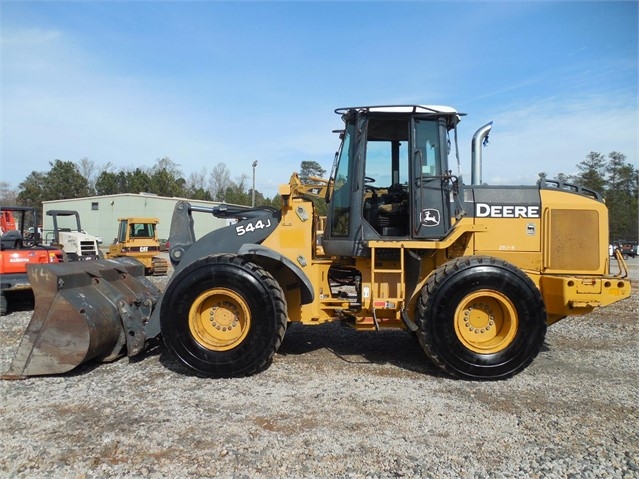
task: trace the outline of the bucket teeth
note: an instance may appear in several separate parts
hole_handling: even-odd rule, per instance
[[[145,329],[160,295],[159,290],[144,277],[144,265],[135,259],[123,258],[116,260],[105,260],[28,266],[28,273],[35,297],[34,313],[8,370],[1,379],[16,379],[37,375],[47,375],[65,373],[90,360],[112,361],[125,354],[131,356],[143,352],[146,341]]]

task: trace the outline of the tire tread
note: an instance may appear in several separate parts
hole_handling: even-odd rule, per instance
[[[452,275],[465,269],[483,265],[488,265],[507,270],[521,277],[533,288],[537,290],[536,286],[528,276],[516,267],[504,260],[488,256],[465,256],[450,261],[433,271],[423,287],[417,302],[417,313],[416,322],[419,328],[418,335],[419,341],[426,354],[436,366],[449,375],[459,379],[481,379],[485,380],[508,379],[527,367],[539,353],[543,345],[547,327],[547,323],[544,321],[540,335],[541,340],[536,343],[532,354],[517,368],[506,374],[501,375],[497,378],[488,376],[471,378],[461,373],[453,367],[440,355],[435,346],[435,340],[431,329],[427,324],[431,315],[429,299]],[[538,293],[538,304],[534,306],[545,312],[545,306],[540,293]]]

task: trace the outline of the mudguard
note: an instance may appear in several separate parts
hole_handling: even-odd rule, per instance
[[[254,257],[265,258],[272,260],[278,264],[288,268],[297,277],[301,295],[301,304],[308,304],[314,302],[314,291],[312,283],[302,269],[289,259],[276,251],[258,244],[244,244],[238,251],[238,255],[248,258]],[[254,261],[258,263],[263,263],[260,260]]]
[[[274,232],[281,219],[281,212],[271,207],[250,208],[233,205],[220,205],[216,207],[202,207],[194,206],[185,201],[180,201],[175,206],[171,223],[171,232],[169,238],[170,250],[169,255],[174,266],[174,271],[170,280],[169,284],[177,277],[179,272],[198,259],[214,254],[229,253],[237,254],[245,244],[258,244]],[[193,228],[192,212],[209,213],[216,217],[236,219],[236,223],[212,231],[196,240]],[[161,333],[160,318],[161,307],[157,307],[153,312],[149,322],[146,326],[145,332],[148,338],[156,337]]]
[[[178,202],[175,207],[172,219],[169,241],[170,247],[170,258],[175,267],[174,276],[180,271],[197,259],[213,254],[224,253],[237,253],[243,244],[259,244],[273,232],[280,222],[281,213],[273,208],[268,207],[252,208],[241,207],[230,205],[222,205],[212,208],[192,206],[187,202]],[[213,216],[239,220],[234,224],[211,231],[196,241],[194,234],[192,212],[210,212]]]

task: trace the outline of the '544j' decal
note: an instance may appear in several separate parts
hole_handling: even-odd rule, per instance
[[[261,219],[247,224],[241,225],[236,226],[236,232],[239,237],[247,233],[257,230],[271,227],[271,220],[267,219],[264,221]]]

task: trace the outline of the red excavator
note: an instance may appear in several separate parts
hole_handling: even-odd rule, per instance
[[[11,206],[0,206],[0,227],[1,231],[0,242],[0,315],[4,315],[9,311],[10,299],[14,299],[14,293],[32,290],[26,271],[26,266],[30,264],[57,263],[63,261],[63,254],[60,249],[42,244],[41,232],[39,231],[37,211],[34,207]]]

